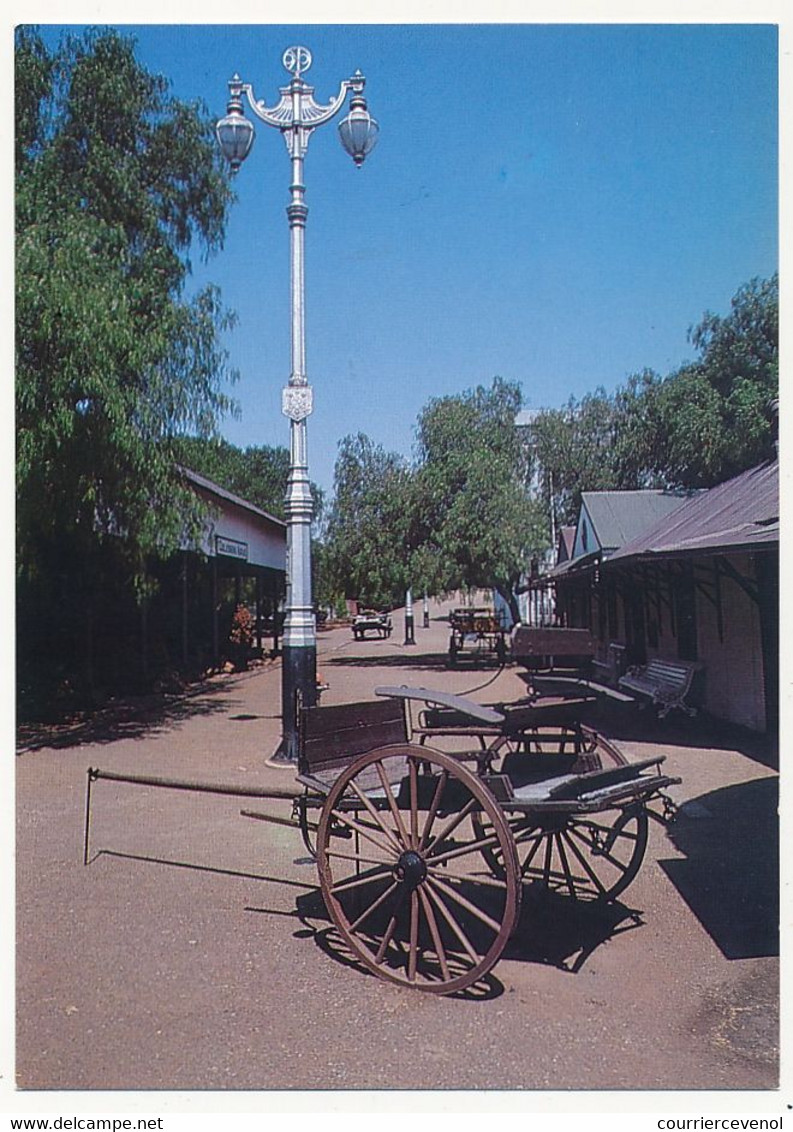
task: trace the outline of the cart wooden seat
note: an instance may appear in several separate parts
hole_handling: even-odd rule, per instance
[[[487,762],[520,748],[540,753],[550,752],[583,754],[592,747],[591,731],[582,724],[582,715],[591,698],[585,695],[541,698],[531,696],[512,704],[481,705],[465,697],[424,688],[407,686],[383,686],[375,689],[376,695],[404,700],[409,738],[423,746],[428,742],[436,743],[445,738],[469,738],[477,740],[478,750],[458,753],[458,757]],[[578,772],[597,768],[583,762],[574,768]]]
[[[570,809],[595,808],[626,798],[640,799],[645,793],[657,791],[661,786],[673,783],[672,779],[661,779],[659,768],[664,759],[663,755],[655,758],[581,774],[572,773],[525,784],[514,789],[512,798],[506,803],[509,807],[512,801],[532,808],[547,809],[549,804],[566,803]],[[642,773],[653,768],[656,773],[649,775]]]

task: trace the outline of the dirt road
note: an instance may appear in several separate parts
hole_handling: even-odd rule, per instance
[[[81,864],[86,767],[240,784],[287,783],[292,772],[265,765],[279,738],[280,671],[276,665],[215,680],[146,714],[128,713],[80,736],[64,735],[17,758],[18,856],[17,973],[18,997],[17,1081],[22,1090],[238,1090],[351,1089],[580,1090],[727,1090],[708,1107],[731,1108],[730,1090],[760,1090],[754,1111],[782,1109],[777,1084],[776,775],[759,746],[731,737],[715,739],[699,721],[653,726],[628,712],[607,714],[604,721],[632,759],[663,749],[669,771],[685,780],[674,792],[684,811],[671,831],[652,824],[648,860],[621,903],[598,913],[562,900],[551,916],[528,905],[520,927],[481,993],[445,998],[407,991],[370,976],[351,963],[340,948],[317,892],[315,869],[295,830],[242,818],[240,800],[97,782],[89,866]],[[415,683],[471,694],[481,702],[515,699],[526,691],[519,669],[446,669],[446,609],[431,603],[431,628],[423,629],[417,606],[416,646],[405,646],[400,613],[391,639],[354,642],[348,628],[321,634],[319,667],[329,687],[324,704],[372,698],[377,683]],[[289,803],[270,803],[268,809],[288,818]]]

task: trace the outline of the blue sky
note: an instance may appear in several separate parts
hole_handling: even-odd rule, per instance
[[[417,416],[427,399],[490,383],[495,374],[520,382],[527,407],[556,407],[603,384],[609,391],[646,366],[665,374],[694,355],[686,334],[707,309],[725,314],[739,285],[777,269],[777,32],[772,25],[429,24],[280,26],[114,25],[136,36],[140,61],[169,78],[178,97],[203,100],[215,116],[225,113],[227,81],[236,70],[269,105],[289,78],[280,63],[283,48],[300,43],[311,49],[314,63],[307,77],[324,103],[359,66],[366,75],[369,108],[380,124],[380,142],[360,171],[339,147],[335,121],[314,133],[307,158],[307,364],[316,404],[308,429],[311,477],[330,492],[338,440],[361,430],[388,449],[410,456]],[[230,216],[224,250],[206,265],[196,263],[196,279],[216,282],[240,321],[227,343],[241,378],[234,391],[243,415],[221,427],[234,444],[287,444],[288,427],[279,399],[290,369],[288,191],[291,168],[279,133],[257,122],[257,140],[235,183],[239,199]]]

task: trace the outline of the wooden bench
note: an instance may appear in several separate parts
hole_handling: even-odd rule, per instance
[[[701,669],[701,665],[695,662],[657,658],[653,658],[644,665],[632,667],[619,681],[619,688],[632,694],[649,698],[653,704],[659,707],[658,718],[663,718],[674,708],[678,708],[691,716],[696,715],[696,708],[684,702],[691,691],[695,674]]]
[[[609,641],[607,646],[602,655],[596,655],[593,660],[593,668],[597,677],[601,679],[610,686],[616,688],[619,680],[625,673],[625,666],[624,659],[626,647],[623,643],[615,641]]]

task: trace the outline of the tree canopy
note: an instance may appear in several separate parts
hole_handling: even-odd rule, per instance
[[[526,492],[527,460],[514,420],[521,403],[518,386],[495,378],[491,388],[480,387],[462,394],[431,400],[419,416],[416,462],[412,465],[361,435],[343,439],[335,470],[335,494],[328,521],[324,563],[339,590],[368,604],[394,604],[408,587],[436,593],[460,587],[496,587],[514,607],[514,592],[529,554],[548,542],[543,507]]]
[[[410,472],[405,460],[375,444],[364,433],[346,437],[340,442],[334,477],[334,499],[328,516],[322,564],[325,575],[320,589],[327,595],[334,592],[373,607],[391,607],[409,584],[408,511]]]
[[[556,410],[543,410],[535,417],[526,440],[531,452],[532,467],[540,477],[542,496],[550,502],[553,498],[556,517],[562,523],[573,522],[578,510],[582,491],[605,490],[615,487],[618,476],[616,461],[617,416],[613,399],[601,388],[577,401],[572,397],[564,408]]]
[[[522,402],[518,384],[495,378],[490,388],[481,386],[461,394],[430,400],[420,414],[418,424],[418,460],[414,475],[411,543],[418,580],[430,590],[464,587],[495,587],[517,615],[514,594],[530,555],[548,542],[548,523],[542,503],[528,493],[529,460],[515,421]]]
[[[179,473],[177,441],[184,435],[212,437],[222,416],[235,408],[226,390],[234,377],[220,339],[231,320],[215,287],[191,288],[191,254],[209,255],[220,248],[232,194],[206,109],[174,99],[164,78],[149,74],[136,60],[134,40],[107,29],[66,37],[51,51],[35,28],[19,27],[16,33],[16,350],[18,649],[20,700],[38,711],[49,700],[97,702],[100,684],[149,678],[139,636],[147,605],[135,602],[153,590],[153,570],[201,524],[203,507]]]
[[[240,448],[220,438],[206,439],[198,437],[184,437],[177,442],[176,449],[180,463],[280,519],[285,517],[285,501],[290,465],[289,450],[282,446],[250,446]],[[322,522],[324,494],[316,484],[312,483],[311,488],[314,505],[314,520],[318,523]]]
[[[77,540],[85,550],[109,533],[122,533],[130,556],[176,545],[195,514],[195,497],[181,484],[175,465],[174,439],[187,432],[211,436],[220,417],[234,407],[224,388],[233,377],[218,335],[231,321],[211,285],[189,296],[190,252],[197,245],[206,256],[220,247],[232,193],[212,137],[212,124],[202,107],[172,98],[165,79],[148,74],[135,59],[134,41],[113,31],[94,31],[66,39],[50,54],[35,29],[21,27],[16,35],[16,88],[18,132],[16,142],[16,289],[18,541],[20,564],[31,566],[47,540]]]
[[[633,375],[610,396],[602,388],[578,401],[572,397],[564,409],[540,411],[532,429],[532,442],[547,488],[553,491],[559,522],[574,522],[583,491],[634,489],[648,487],[710,487],[774,455],[777,432],[776,403],[778,392],[778,277],[751,281],[736,292],[728,316],[707,313],[688,335],[699,356],[663,378],[649,369]]]
[[[700,358],[671,375],[662,386],[660,402],[661,427],[667,439],[666,449],[661,445],[656,469],[670,484],[693,487],[713,485],[773,456],[777,431],[779,291],[777,274],[767,280],[754,279],[739,289],[732,300],[729,314],[723,317],[708,312],[688,334]]]

